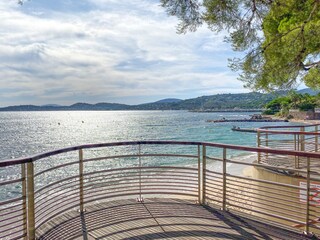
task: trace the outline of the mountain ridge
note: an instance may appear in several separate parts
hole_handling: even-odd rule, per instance
[[[68,106],[64,106],[55,104],[49,104],[40,106],[34,105],[19,105],[4,107],[0,108],[0,111],[97,111],[120,110],[192,110],[190,111],[199,110],[227,110],[260,109],[264,108],[264,105],[273,99],[280,95],[284,95],[288,92],[282,91],[274,93],[263,93],[255,92],[231,94],[232,93],[222,94],[218,94],[187,99],[184,100],[175,98],[168,98],[149,103],[133,105],[114,103],[101,102],[93,104],[78,102]],[[308,91],[303,89],[301,90]]]

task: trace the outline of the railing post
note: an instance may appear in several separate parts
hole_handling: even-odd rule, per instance
[[[227,171],[226,166],[226,159],[227,161],[226,154],[226,148],[223,148],[223,193],[222,210],[225,211],[226,209],[226,176],[227,174],[226,169]]]
[[[306,219],[305,232],[308,233],[309,233],[309,222],[310,218],[309,214],[310,210],[310,159],[311,158],[307,157],[307,184],[306,195],[307,199],[306,214]]]
[[[259,138],[261,138],[261,134],[259,130],[257,132],[257,147],[260,147],[261,143],[261,139]],[[261,154],[262,153],[258,152],[258,163],[261,163]]]
[[[198,145],[198,203],[201,204],[201,154],[200,156],[201,152],[200,145]]]
[[[301,135],[300,141],[301,141],[300,145],[301,143],[300,151],[305,151],[305,134],[303,133]],[[303,127],[301,127],[300,130],[302,132],[306,131],[305,130],[305,128]]]
[[[25,163],[21,164],[21,172],[22,184],[22,188],[23,206],[23,227],[24,239],[27,240],[27,205],[27,189],[26,174],[26,170]]]
[[[206,147],[207,146],[203,145],[202,156],[202,197],[201,202],[202,204],[206,204],[205,199],[206,201]]]
[[[28,208],[27,212],[28,220],[28,239],[31,240],[35,240],[35,217],[34,194],[34,167],[33,162],[28,162],[27,165],[27,197],[28,201],[27,202]]]
[[[141,163],[141,144],[139,144],[138,147],[138,151],[139,167],[139,195],[138,202],[143,202],[142,193],[141,177],[142,172],[141,171],[142,164]]]
[[[315,128],[315,134],[316,132],[315,139],[315,152],[318,152],[318,134],[317,136],[318,130],[318,125],[316,125]]]
[[[297,148],[297,138],[296,134],[292,135],[294,136],[294,141],[293,139],[294,143],[294,149],[296,152]],[[298,158],[295,154],[294,158],[295,160],[295,167],[297,170],[298,166]]]
[[[79,192],[80,208],[80,212],[83,212],[84,210],[84,202],[83,197],[84,199],[83,186],[83,169],[84,171],[83,166],[83,149],[79,149]]]

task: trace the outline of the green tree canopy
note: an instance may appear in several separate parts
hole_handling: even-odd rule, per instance
[[[245,57],[241,59],[235,58],[230,60],[230,66],[232,70],[241,71],[239,78],[245,86],[255,90],[262,90],[271,91],[277,89],[288,89],[293,88],[302,81],[311,88],[320,88],[320,0],[202,0],[161,0],[161,5],[167,9],[168,14],[177,16],[179,19],[178,32],[183,33],[195,30],[205,22],[211,30],[218,32],[225,30],[229,33],[227,38],[235,51],[245,51]]]

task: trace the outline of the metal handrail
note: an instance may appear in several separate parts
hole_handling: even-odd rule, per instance
[[[0,182],[1,187],[16,184],[22,184],[21,197],[0,201],[0,206],[4,206],[6,210],[0,213],[0,217],[11,211],[16,214],[7,216],[0,224],[0,231],[7,231],[6,235],[13,238],[22,236],[27,239],[35,239],[36,233],[42,226],[53,218],[68,210],[77,209],[84,211],[87,204],[102,200],[110,200],[120,197],[136,196],[141,203],[144,196],[161,194],[166,195],[182,196],[194,198],[200,205],[217,204],[224,210],[231,209],[265,217],[276,217],[300,225],[304,223],[305,229],[308,233],[310,226],[310,216],[318,213],[309,197],[315,190],[311,188],[311,179],[320,179],[320,173],[310,165],[310,159],[320,160],[320,153],[273,149],[260,147],[252,147],[204,142],[164,141],[133,141],[129,142],[122,142],[82,145],[57,150],[22,159],[0,161],[0,168],[21,166],[21,178]],[[306,159],[306,169],[296,171],[301,173],[307,187],[290,184],[238,176],[228,172],[227,164],[236,164],[269,170],[293,171],[295,169],[288,167],[271,167],[263,164],[242,162],[228,157],[229,151],[239,151],[256,154],[255,156],[265,154]],[[119,147],[122,146],[138,146],[136,154],[109,155],[95,158],[85,157],[86,150],[100,148]],[[78,152],[78,160],[66,163],[59,160],[54,167],[50,166],[36,173],[34,169],[36,164],[41,164],[41,160],[69,152]],[[191,146],[195,152],[186,154],[184,149],[181,153],[143,153],[140,148],[145,145],[159,146],[163,145],[184,146],[189,151]],[[185,166],[151,165],[143,166],[142,159],[146,161],[151,157],[166,158],[184,158],[192,161],[192,165]],[[69,169],[67,167],[77,167],[71,175],[57,179],[38,187],[35,182],[48,174]],[[86,165],[113,160],[127,159],[125,163],[132,164],[119,167],[90,170],[92,166]],[[273,189],[284,189],[271,199],[265,198],[272,194]],[[222,151],[218,157],[213,156],[213,149]],[[18,224],[20,220],[20,229],[14,229],[10,223]],[[285,212],[285,208],[291,208],[293,214]],[[276,204],[277,200],[282,199],[288,202]],[[220,164],[218,169],[210,169],[214,166]],[[251,207],[245,202],[251,199]],[[20,212],[21,219],[15,219]],[[241,194],[235,198],[234,193]],[[305,196],[305,201],[300,199]],[[271,212],[265,212],[267,208]],[[246,189],[241,190],[242,186]],[[254,195],[255,190],[258,194]],[[262,198],[266,201],[264,204]]]
[[[300,125],[292,126],[288,125],[284,126],[268,126],[262,127],[257,129],[257,146],[260,147],[278,149],[308,152],[319,152],[319,137],[320,133],[319,128],[320,124],[310,124],[308,125]],[[272,154],[259,154],[259,163],[263,163],[271,165],[276,155]],[[306,164],[302,165],[299,156],[289,163],[297,169],[302,168],[306,168]],[[293,129],[299,129],[297,130],[291,130]]]

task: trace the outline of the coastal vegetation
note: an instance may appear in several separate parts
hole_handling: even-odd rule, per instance
[[[272,100],[268,103],[266,104],[264,114],[276,114],[280,116],[285,117],[289,116],[289,110],[292,109],[303,111],[307,111],[311,110],[313,111],[316,107],[320,107],[320,93],[316,95],[311,95],[307,93],[303,94],[298,93],[293,91],[291,91],[285,96],[280,96]]]
[[[228,32],[227,40],[231,43],[234,50],[246,53],[244,57],[231,59],[230,64],[231,69],[241,72],[239,79],[244,82],[245,86],[255,90],[263,90],[268,91],[293,89],[301,81],[310,87],[316,89],[320,89],[320,43],[319,39],[320,33],[320,0],[314,0],[232,0],[206,0],[202,1],[194,0],[161,0],[162,6],[166,8],[169,15],[177,16],[180,21],[177,32],[183,33],[194,31],[204,23],[215,32]]]

